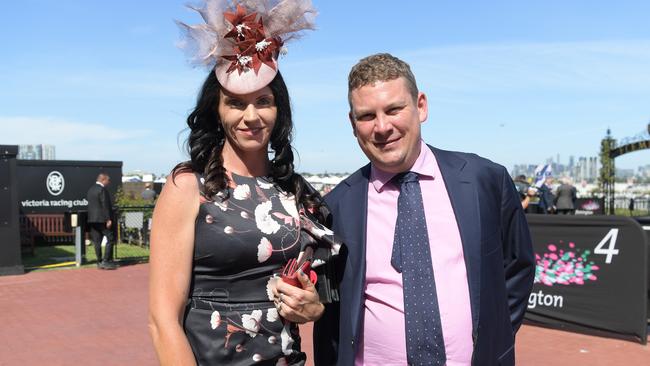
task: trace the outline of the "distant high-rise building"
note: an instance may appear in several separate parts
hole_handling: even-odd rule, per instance
[[[55,145],[37,144],[35,145],[19,145],[19,149],[17,158],[24,160],[55,160]]]
[[[589,161],[588,172],[587,180],[588,180],[592,181],[597,179],[599,174],[597,173],[599,172],[598,167],[598,161],[597,157],[588,157]]]

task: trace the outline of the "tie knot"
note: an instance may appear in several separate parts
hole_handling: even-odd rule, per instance
[[[407,172],[405,172],[398,174],[395,178],[396,182],[400,183],[400,185],[407,183],[419,182],[419,176],[417,173],[410,171]]]

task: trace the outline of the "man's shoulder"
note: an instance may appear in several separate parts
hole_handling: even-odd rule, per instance
[[[370,164],[367,164],[354,172],[335,186],[331,191],[324,196],[325,201],[328,205],[332,205],[342,198],[349,189],[356,184],[363,182],[363,181],[368,182],[370,169]]]
[[[465,169],[471,169],[486,172],[495,172],[502,173],[505,167],[475,153],[445,150],[428,145],[434,154],[438,163],[438,164],[451,162],[461,166]]]

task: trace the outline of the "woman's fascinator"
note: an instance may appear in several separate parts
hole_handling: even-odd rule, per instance
[[[226,90],[236,94],[247,94],[261,89],[270,83],[278,72],[278,55],[285,52],[284,44],[300,37],[301,31],[314,28],[314,19],[316,12],[309,0],[243,0],[239,1],[219,0],[204,0],[200,6],[188,5],[189,8],[199,13],[206,24],[190,25],[177,21],[185,37],[178,46],[184,49],[190,58],[190,62],[195,65],[203,65],[214,70],[219,81]]]

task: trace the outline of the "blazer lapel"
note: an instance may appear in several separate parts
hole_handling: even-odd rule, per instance
[[[475,182],[465,170],[466,161],[451,152],[440,150],[429,146],[435,155],[438,164],[450,199],[461,237],[468,279],[473,327],[473,338],[476,334],[479,319],[480,299],[481,247],[481,237],[480,210],[478,202],[477,189]]]
[[[367,220],[367,199],[370,169],[369,164],[359,170],[357,174],[353,175],[346,182],[350,187],[340,205],[341,212],[344,219],[342,223],[344,234],[349,241],[348,246],[349,251],[345,271],[346,275],[341,286],[348,287],[346,292],[351,300],[349,306],[351,324],[352,340],[356,338],[360,326],[364,289],[366,266],[365,258],[366,248]]]

